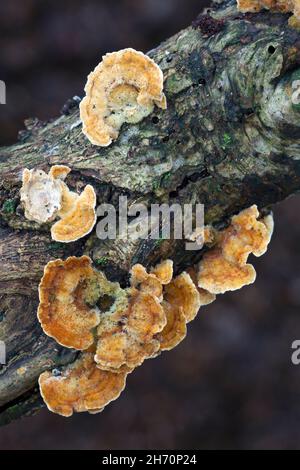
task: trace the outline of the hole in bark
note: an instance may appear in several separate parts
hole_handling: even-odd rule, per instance
[[[198,84],[204,86],[206,85],[206,80],[202,78],[201,77],[198,81]]]
[[[276,49],[273,45],[270,45],[268,49],[269,54],[271,54],[271,55],[275,53]]]
[[[158,124],[159,122],[159,118],[156,116],[155,115],[152,119],[152,123],[154,124]]]
[[[115,299],[108,295],[103,295],[99,300],[96,305],[100,310],[102,312],[107,312],[113,305],[115,301]]]
[[[162,141],[164,142],[162,143],[167,143],[169,140],[170,139],[169,136],[165,136],[166,137],[163,137]]]

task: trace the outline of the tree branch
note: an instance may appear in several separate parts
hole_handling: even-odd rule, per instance
[[[147,240],[130,243],[121,240],[101,241],[94,234],[71,245],[52,243],[48,226],[39,226],[25,219],[19,201],[22,168],[38,167],[48,171],[52,164],[66,164],[73,169],[67,183],[76,190],[90,182],[97,192],[98,202],[116,202],[120,194],[127,194],[130,203],[138,201],[149,205],[153,202],[205,203],[206,223],[223,224],[234,213],[255,203],[262,209],[285,198],[300,189],[300,108],[291,102],[292,82],[300,76],[300,42],[298,33],[287,26],[287,15],[264,13],[243,15],[237,11],[234,0],[215,1],[210,17],[201,15],[192,26],[182,31],[149,53],[164,71],[168,111],[158,110],[139,124],[123,126],[118,140],[108,148],[99,148],[90,144],[82,133],[77,100],[65,107],[63,116],[47,124],[34,120],[28,121],[17,145],[0,149],[0,337],[7,345],[7,364],[0,369],[0,424],[35,410],[40,405],[36,389],[37,378],[42,371],[73,361],[77,353],[60,347],[43,333],[36,318],[38,302],[38,285],[45,264],[51,259],[87,253],[110,278],[124,282],[131,265],[138,261],[148,266],[163,257],[172,257],[177,271],[196,261],[202,254],[184,251],[184,242]]]

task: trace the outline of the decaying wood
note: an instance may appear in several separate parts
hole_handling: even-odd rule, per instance
[[[43,334],[36,317],[38,298],[37,288],[45,264],[51,259],[73,255],[89,254],[97,266],[105,271],[111,279],[125,282],[129,268],[134,263],[152,264],[163,257],[172,257],[178,270],[198,260],[202,253],[185,252],[183,242],[149,240],[130,243],[119,240],[102,242],[94,234],[74,244],[63,245],[50,241],[49,226],[39,226],[25,219],[19,201],[22,168],[38,167],[48,171],[52,164],[65,164],[73,168],[67,184],[77,191],[90,182],[97,192],[98,202],[117,203],[119,195],[127,195],[130,202],[178,202],[182,203],[200,202],[205,204],[207,223],[223,224],[234,213],[255,203],[262,209],[279,201],[300,189],[300,106],[291,104],[292,82],[300,77],[300,34],[287,26],[288,15],[266,13],[243,15],[237,11],[234,0],[216,1],[209,14],[198,17],[195,23],[149,53],[164,71],[168,111],[157,110],[139,124],[124,126],[117,141],[108,148],[101,148],[91,145],[82,133],[76,99],[66,107],[62,116],[47,124],[30,120],[17,145],[0,149],[0,339],[7,344],[7,364],[0,368],[0,424],[35,410],[41,403],[36,389],[37,379],[42,371],[60,366],[75,359],[74,351],[65,349]]]

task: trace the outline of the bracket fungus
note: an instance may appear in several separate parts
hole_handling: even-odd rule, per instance
[[[54,220],[62,206],[62,182],[69,172],[70,171],[68,167],[60,166],[53,166],[48,176],[44,171],[35,169],[30,170],[26,169],[23,172],[22,183],[22,187],[20,191],[21,202],[23,203],[25,215],[26,219],[40,223],[45,223]]]
[[[155,105],[163,109],[167,107],[166,98],[163,92],[163,73],[157,64],[150,58],[144,54],[133,49],[129,48],[116,52],[106,54],[96,68],[89,74],[85,89],[86,95],[80,104],[80,115],[83,125],[83,132],[93,145],[108,146],[117,138],[122,125],[126,122],[134,124],[139,122],[151,113]]]
[[[185,271],[188,273],[196,287],[200,296],[200,309],[202,306],[206,306],[212,303],[216,300],[216,295],[206,290],[199,287],[198,288],[197,272],[196,268],[193,266],[189,268]]]
[[[187,323],[193,320],[197,314],[201,305],[200,296],[198,290],[193,282],[191,277],[187,272],[183,272],[173,280],[172,280],[170,284],[166,286],[165,291],[164,299],[171,304],[179,306],[183,309],[184,316]]]
[[[237,0],[238,7],[240,11],[244,13],[249,12],[258,12],[263,9],[267,9],[276,12],[286,13],[293,12],[294,14],[289,20],[289,24],[293,27],[300,28],[300,0]]]
[[[64,243],[74,242],[90,233],[96,222],[96,195],[92,186],[87,185],[84,190],[80,195],[74,192],[70,191],[64,180],[71,171],[68,167],[60,165],[55,165],[50,170],[48,175],[44,171],[34,169],[30,170],[26,169],[23,172],[22,187],[20,191],[21,201],[24,207],[25,217],[40,224],[54,221],[57,217],[61,218],[51,227],[51,235],[53,240]]]
[[[183,272],[169,283],[165,286],[164,295],[164,300],[162,304],[167,318],[167,322],[166,326],[160,335],[160,349],[163,351],[172,349],[176,346],[186,337],[187,329],[186,324],[195,318],[201,305],[200,296],[197,288],[189,274],[187,272]]]
[[[68,243],[73,242],[82,238],[91,232],[96,223],[97,218],[95,209],[96,207],[96,195],[92,185],[87,185],[79,196],[74,193],[63,191],[63,201],[65,201],[59,214],[62,218],[52,226],[51,231],[52,239],[59,242]],[[74,202],[70,204],[70,200]]]
[[[110,312],[106,323],[98,325],[98,341],[95,359],[101,369],[117,371],[129,370],[142,364],[146,358],[153,357],[159,353],[160,345],[157,335],[163,330],[167,322],[166,315],[161,304],[163,291],[162,284],[172,278],[173,272],[173,263],[169,259],[159,265],[149,274],[143,266],[138,264],[131,269],[131,288],[127,289],[127,305]]]
[[[84,350],[90,347],[94,342],[94,337],[92,331],[100,322],[100,317],[98,309],[91,309],[85,301],[85,293],[88,280],[94,279],[94,271],[91,265],[91,260],[86,255],[80,258],[71,257],[64,261],[60,260],[50,261],[46,266],[44,270],[44,275],[39,286],[39,291],[40,303],[38,309],[38,318],[45,333],[56,340],[60,344],[66,347],[80,350]]]
[[[166,323],[166,320],[163,309],[156,297],[145,293],[139,293],[131,296],[127,309],[119,312],[111,317],[111,327],[105,328],[100,324],[98,330],[98,340],[95,360],[101,369],[117,372],[126,370],[127,371],[140,366],[147,358],[155,356],[159,350],[159,342],[155,339],[155,335],[162,331]]]
[[[187,324],[185,315],[182,307],[165,301],[164,300],[162,304],[166,316],[167,322],[165,327],[159,336],[160,346],[160,351],[166,351],[170,350],[174,348],[186,337],[187,331]]]
[[[200,307],[214,301],[218,293],[236,289],[254,280],[255,276],[254,268],[246,263],[250,253],[260,257],[266,250],[273,231],[273,219],[270,215],[258,221],[259,213],[255,205],[233,217],[230,226],[222,231],[206,229],[215,236],[207,238],[209,250],[204,254],[197,273],[193,266],[173,279],[173,261],[166,260],[157,265],[148,272],[144,266],[137,264],[132,267],[130,286],[124,289],[116,282],[109,281],[103,273],[93,268],[91,259],[85,255],[80,258],[70,257],[66,261],[56,260],[48,263],[40,284],[40,303],[38,311],[38,318],[46,334],[56,339],[59,344],[81,350],[81,354],[74,363],[62,369],[59,375],[47,371],[40,375],[39,383],[42,396],[49,409],[64,416],[70,416],[76,411],[100,412],[111,401],[117,398],[125,387],[127,375],[149,358],[155,357],[163,351],[171,350],[183,340],[187,333],[187,324],[195,318]]]
[[[256,273],[254,268],[251,264],[247,264],[248,257],[251,253],[258,257],[262,256],[267,250],[273,231],[273,217],[270,215],[258,221],[259,213],[256,204],[249,208],[232,217],[230,226],[218,234],[218,240],[215,246],[202,256],[203,257],[199,264],[198,281],[198,286],[213,294],[222,294],[228,291],[236,290],[255,281],[256,277]]]
[[[50,411],[68,417],[72,415],[73,411],[80,412],[88,411],[93,414],[102,411],[105,406],[112,401],[117,399],[125,388],[127,373],[121,373],[115,374],[111,372],[100,370],[94,362],[92,352],[85,352],[74,363],[64,368],[59,376],[47,371],[41,374],[39,378],[40,391],[44,401]]]

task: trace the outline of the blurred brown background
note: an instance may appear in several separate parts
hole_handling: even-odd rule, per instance
[[[255,284],[236,293],[220,296],[214,304],[203,309],[196,320],[189,325],[189,334],[185,341],[174,350],[144,364],[128,380],[128,386],[122,396],[101,414],[94,416],[84,414],[65,419],[44,410],[34,417],[25,419],[0,429],[0,449],[258,449],[262,448],[285,449],[300,449],[300,368],[291,364],[291,343],[300,337],[300,228],[299,197],[293,197],[275,209],[276,232],[268,254],[255,262],[259,277]],[[7,106],[0,106],[0,142],[4,144],[14,142],[25,117],[37,116],[41,119],[55,118],[66,99],[76,94],[81,95],[87,74],[97,63],[103,53],[130,46],[147,52],[162,40],[189,24],[209,1],[193,0],[177,0],[65,1],[11,0],[1,4],[0,29],[1,46],[0,77],[7,85]]]

